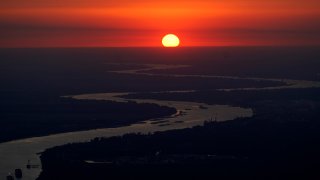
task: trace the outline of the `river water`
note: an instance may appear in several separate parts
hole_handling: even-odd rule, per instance
[[[0,167],[0,177],[4,177],[8,172],[12,172],[16,168],[22,168],[24,175],[24,179],[35,179],[41,171],[41,167],[33,169],[26,169],[27,160],[31,160],[31,164],[40,165],[40,160],[37,153],[41,152],[48,148],[74,142],[85,142],[97,137],[107,137],[121,135],[128,133],[138,132],[145,133],[160,131],[165,131],[175,129],[181,129],[199,125],[203,125],[204,121],[207,120],[213,119],[217,121],[222,121],[231,120],[240,117],[248,117],[252,116],[252,110],[238,107],[233,107],[225,105],[209,105],[191,102],[168,101],[146,100],[139,100],[138,98],[137,103],[153,103],[176,108],[179,112],[173,116],[157,119],[158,123],[154,120],[149,120],[128,126],[115,128],[109,128],[85,131],[58,134],[54,135],[39,137],[23,139],[0,144],[0,160],[1,158]],[[128,101],[119,97],[115,97],[119,95],[125,95],[128,93],[103,93],[101,94],[91,94],[72,96],[76,99],[87,99],[110,100],[120,102]]]
[[[192,127],[199,125],[203,125],[204,121],[210,120],[223,121],[232,120],[238,117],[250,117],[254,114],[251,109],[237,107],[233,107],[226,105],[210,105],[193,102],[167,101],[148,99],[131,99],[139,103],[152,103],[172,107],[177,109],[178,113],[169,117],[165,117],[161,119],[157,119],[157,123],[153,120],[148,120],[141,123],[133,124],[129,126],[114,128],[108,128],[84,131],[72,132],[39,137],[30,138],[12,141],[0,144],[0,178],[5,178],[8,172],[12,172],[17,168],[21,168],[23,171],[23,179],[29,180],[33,180],[37,178],[41,171],[41,164],[38,153],[40,153],[49,148],[75,142],[85,142],[97,137],[108,137],[122,135],[128,133],[140,132],[141,133],[150,133],[158,131],[165,131],[175,129],[180,129]],[[275,89],[294,88],[299,88],[320,87],[320,83],[311,81],[287,80],[279,79],[246,78],[222,76],[194,75],[166,75],[164,76],[183,77],[222,78],[243,79],[279,81],[288,83],[284,86],[261,88],[242,89],[245,90]],[[125,102],[129,100],[118,96],[130,94],[131,93],[100,93],[98,94],[93,94],[71,95],[65,97],[71,97],[77,99],[109,100],[119,102]],[[137,74],[151,76],[156,76],[157,74],[146,73],[141,71],[160,69],[165,69],[187,67],[184,65],[154,65],[146,64],[147,68],[121,71],[114,71],[114,73]],[[39,165],[38,168],[27,169],[26,165],[29,159],[32,165]],[[188,90],[186,91],[175,91],[178,92],[189,92],[195,90]],[[227,89],[230,90],[237,90],[235,89]]]

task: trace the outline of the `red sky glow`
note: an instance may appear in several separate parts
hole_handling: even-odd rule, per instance
[[[1,0],[0,5],[0,47],[120,47],[161,46],[161,38],[168,33],[173,33],[179,36],[182,46],[231,46],[264,45],[320,45],[320,0],[222,0],[218,1],[206,0],[180,0],[174,1],[170,0],[139,0],[135,1],[127,0],[9,0]]]

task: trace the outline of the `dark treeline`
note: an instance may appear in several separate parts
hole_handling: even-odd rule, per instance
[[[263,108],[259,108],[253,118],[240,118],[233,121],[223,122],[208,122],[202,127],[143,135],[139,134],[130,134],[122,137],[104,138],[97,138],[88,143],[76,143],[53,148],[48,150],[41,155],[43,171],[39,179],[99,179],[103,178],[138,179],[168,179],[172,178],[187,179],[211,179],[215,178],[224,179],[287,179],[298,178],[302,179],[319,178],[318,170],[320,166],[320,120],[320,102],[305,100],[290,100],[288,101],[276,101],[272,105],[266,104]],[[84,160],[91,160],[99,162],[111,162],[108,164],[89,164]]]

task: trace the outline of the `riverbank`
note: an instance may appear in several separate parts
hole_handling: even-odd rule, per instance
[[[208,105],[201,103],[190,102],[170,101],[146,100],[142,100],[136,99],[137,103],[154,103],[159,105],[157,106],[168,106],[177,109],[178,112],[187,112],[174,117],[166,117],[158,120],[168,125],[154,124],[154,120],[148,120],[143,123],[139,123],[121,127],[74,132],[53,135],[19,140],[9,142],[0,144],[0,157],[3,161],[0,162],[0,176],[4,176],[9,172],[17,168],[21,168],[25,174],[24,178],[32,180],[39,176],[42,168],[27,170],[25,165],[29,159],[34,163],[41,165],[39,157],[37,154],[53,147],[76,142],[86,142],[96,137],[105,137],[120,136],[129,133],[142,133],[146,134],[161,131],[166,131],[174,129],[180,129],[189,128],[202,125],[206,121],[215,115],[218,121],[225,121],[232,120],[238,117],[249,117],[253,115],[252,110],[224,105]],[[120,93],[104,93],[100,94],[90,94],[71,96],[79,100],[89,99],[94,100],[109,100],[122,102],[127,100],[117,96]],[[208,109],[203,109],[199,107],[205,107]]]
[[[320,177],[318,171],[320,159],[320,147],[318,143],[320,139],[320,125],[319,118],[320,100],[302,99],[300,100],[274,100],[269,104],[261,103],[253,117],[239,118],[233,121],[219,122],[208,122],[201,126],[180,130],[174,130],[149,134],[142,134],[138,133],[126,135],[121,137],[105,138],[96,138],[86,143],[75,143],[49,149],[41,155],[43,170],[38,180],[69,179],[100,179],[104,177],[114,179],[139,179],[143,180],[152,179],[164,179],[177,178],[190,180],[199,178],[207,180],[214,179],[236,179],[236,178],[253,180],[258,179],[266,180],[271,179],[311,179]]]

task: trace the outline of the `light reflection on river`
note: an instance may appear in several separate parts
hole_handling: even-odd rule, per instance
[[[225,105],[208,105],[200,103],[190,102],[150,100],[146,99],[147,100],[133,99],[138,103],[153,103],[165,106],[173,107],[177,109],[179,113],[173,117],[162,118],[160,123],[155,123],[151,120],[146,121],[143,123],[134,124],[129,126],[114,128],[109,128],[85,131],[73,132],[18,140],[0,144],[0,178],[4,178],[8,172],[12,172],[16,168],[22,168],[23,172],[23,179],[33,180],[37,178],[42,169],[40,168],[28,170],[26,168],[27,161],[30,160],[32,164],[40,164],[40,160],[37,153],[41,152],[48,148],[74,142],[84,142],[97,137],[107,137],[121,135],[128,133],[138,132],[145,133],[175,129],[181,129],[191,127],[198,125],[202,125],[204,121],[214,118],[218,121],[232,120],[238,117],[249,117],[253,115],[252,110],[238,107],[233,107]],[[258,88],[243,88],[240,90],[256,90],[275,89],[298,88],[320,87],[320,82],[280,79],[248,78],[224,76],[198,75],[182,75],[174,74],[170,75],[166,74],[162,74],[161,76],[176,77],[188,77],[211,78],[241,79],[258,81],[262,80],[271,81],[281,81],[287,84],[283,86]],[[115,73],[152,76],[160,76],[157,74],[147,73],[142,71],[167,69],[189,67],[185,65],[159,65],[145,64],[146,68],[120,71],[112,71]],[[69,96],[78,99],[86,99],[109,100],[120,102],[125,102],[128,100],[117,96],[129,94],[127,93],[100,93],[98,94],[88,94]],[[230,91],[240,89],[221,89],[223,90]],[[176,91],[179,92],[191,92],[189,91]]]
[[[97,137],[107,137],[121,135],[128,133],[140,132],[143,133],[151,133],[157,131],[163,131],[175,129],[181,129],[199,125],[203,125],[204,121],[209,120],[213,117],[218,121],[223,121],[235,119],[237,117],[248,117],[252,116],[252,110],[238,107],[232,107],[225,105],[208,105],[200,103],[172,101],[144,100],[133,100],[139,103],[153,103],[176,108],[179,113],[171,117],[167,117],[160,120],[158,118],[159,123],[154,123],[154,120],[149,120],[128,126],[115,128],[109,128],[85,131],[66,133],[41,137],[23,139],[0,144],[0,168],[0,177],[4,177],[8,172],[12,172],[16,168],[22,168],[24,173],[24,179],[35,179],[39,174],[41,169],[34,169],[28,170],[25,168],[28,160],[35,164],[40,164],[40,158],[35,154],[43,151],[48,148],[74,142],[84,142]],[[120,102],[124,102],[128,100],[116,96],[128,94],[126,93],[103,93],[99,94],[90,94],[71,96],[76,99],[87,99],[110,100]]]

